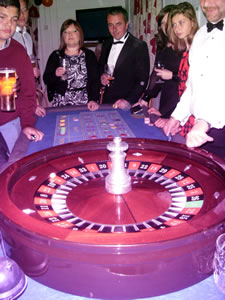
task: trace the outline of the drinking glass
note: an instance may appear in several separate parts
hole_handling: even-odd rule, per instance
[[[114,79],[113,74],[114,70],[114,66],[112,65],[108,65],[107,63],[104,67],[104,73],[108,75],[108,78],[107,78],[109,82],[108,86],[111,86],[113,82]]]
[[[32,53],[30,56],[30,60],[33,68],[36,67],[36,60],[34,55]]]
[[[16,104],[15,100],[16,96],[16,92],[14,90],[14,86],[16,83],[16,70],[12,68],[1,68],[0,71],[0,95],[1,111],[8,111],[8,112],[17,110],[16,109]]]
[[[217,286],[224,294],[225,292],[225,233],[219,236],[216,241],[216,250],[214,254],[213,266],[214,270],[214,279]]]
[[[155,61],[155,68],[162,69],[164,69],[164,65],[161,61],[157,61],[156,63]],[[159,77],[158,76],[157,83],[163,83],[164,81]]]
[[[63,79],[61,80],[67,80],[68,76],[67,75],[67,66],[66,59],[65,58],[61,58],[61,66],[65,69],[65,73],[63,74],[61,78]]]
[[[162,69],[164,69],[164,65],[161,61],[157,61],[155,64],[155,68]]]

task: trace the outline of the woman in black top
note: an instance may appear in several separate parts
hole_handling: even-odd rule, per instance
[[[152,123],[158,127],[163,127],[166,121],[170,116],[179,100],[178,85],[179,81],[177,76],[179,68],[181,57],[178,52],[174,51],[173,46],[169,41],[166,33],[167,25],[167,21],[169,12],[175,8],[175,5],[168,5],[161,10],[158,17],[158,33],[155,37],[156,40],[157,50],[155,61],[155,66],[153,71],[150,77],[149,85],[144,94],[142,99],[149,102],[152,98],[156,98],[161,91],[159,109],[152,107],[147,111],[151,114],[150,115]]]
[[[59,49],[52,52],[48,59],[43,78],[44,82],[47,86],[48,96],[49,101],[52,102],[52,106],[80,105],[84,105],[88,104],[89,109],[93,110],[92,101],[98,101],[99,97],[99,89],[100,85],[97,61],[96,57],[93,51],[92,51],[83,47],[83,32],[78,22],[69,18],[62,25],[60,33],[60,37],[61,41]]]

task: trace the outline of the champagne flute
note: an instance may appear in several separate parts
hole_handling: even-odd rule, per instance
[[[114,78],[113,76],[114,70],[114,66],[112,65],[106,64],[104,67],[104,73],[108,75],[107,80],[108,78],[109,84],[108,82],[108,86],[111,86],[113,82]]]
[[[65,58],[62,58],[61,61],[61,66],[65,69],[65,73],[63,74],[61,78],[63,79],[61,80],[67,80],[68,76],[67,78],[67,63]]]

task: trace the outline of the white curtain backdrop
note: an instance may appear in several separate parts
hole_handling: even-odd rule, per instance
[[[134,22],[133,31],[134,35],[142,40],[146,41],[147,44],[149,49],[150,61],[150,63],[151,71],[154,65],[155,51],[156,51],[155,46],[155,42],[154,35],[156,34],[157,30],[157,16],[162,8],[163,5],[162,0],[134,0]]]

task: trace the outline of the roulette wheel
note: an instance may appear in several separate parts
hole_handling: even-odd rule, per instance
[[[225,207],[225,172],[221,165],[220,159],[205,154],[201,151],[191,150],[182,145],[162,141],[137,138],[122,139],[128,144],[124,166],[131,179],[131,189],[123,194],[108,193],[105,187],[105,180],[112,170],[112,162],[107,147],[109,139],[82,141],[54,147],[28,156],[10,166],[0,177],[0,181],[2,200],[0,206],[0,224],[4,238],[8,244],[8,255],[17,261],[27,275],[46,285],[59,290],[77,295],[105,299],[130,299],[155,296],[185,288],[206,278],[212,273],[212,262],[216,238],[224,231]]]

